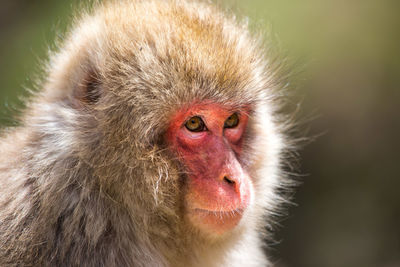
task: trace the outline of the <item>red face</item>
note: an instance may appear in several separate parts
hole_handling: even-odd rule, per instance
[[[250,179],[238,160],[241,156],[243,139],[248,119],[247,110],[236,110],[216,104],[205,103],[207,104],[196,104],[178,111],[173,117],[167,132],[167,139],[172,148],[178,155],[185,167],[188,174],[187,189],[185,200],[188,218],[192,224],[204,231],[214,234],[221,234],[235,227],[239,222],[252,197],[252,185]]]

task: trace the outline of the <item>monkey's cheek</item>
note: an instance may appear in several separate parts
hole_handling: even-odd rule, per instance
[[[189,212],[188,217],[191,224],[203,232],[213,235],[221,235],[234,229],[239,223],[243,215],[243,210],[223,211],[223,212],[203,210],[204,209],[194,209]]]

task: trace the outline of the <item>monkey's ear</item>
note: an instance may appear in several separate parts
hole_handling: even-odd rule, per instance
[[[101,96],[101,83],[99,77],[98,72],[93,69],[90,69],[86,71],[85,70],[84,75],[81,76],[79,81],[75,85],[73,89],[73,94],[72,94],[74,105],[83,106],[90,106],[96,104],[99,100]]]
[[[102,87],[100,67],[98,61],[88,49],[80,44],[71,43],[67,48],[57,54],[55,54],[48,67],[49,73],[48,83],[46,84],[47,96],[54,101],[61,101],[74,108],[79,108],[92,107],[101,100],[102,92]]]

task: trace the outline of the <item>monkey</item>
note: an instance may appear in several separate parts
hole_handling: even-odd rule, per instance
[[[285,199],[282,193],[290,182],[283,169],[286,151],[290,148],[284,117],[281,113],[282,80],[279,76],[279,66],[269,57],[260,36],[251,33],[247,23],[221,10],[211,3],[188,0],[111,0],[94,3],[92,8],[81,11],[59,49],[50,55],[41,87],[31,98],[21,116],[19,126],[2,130],[0,144],[0,266],[272,266],[273,262],[265,252],[265,238],[271,235],[270,230],[275,215]]]

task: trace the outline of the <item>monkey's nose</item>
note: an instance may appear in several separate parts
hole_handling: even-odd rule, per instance
[[[224,176],[223,181],[227,183],[227,184],[234,185],[235,185],[235,181],[231,179],[227,176]]]
[[[224,175],[222,179],[222,183],[226,186],[222,187],[225,188],[226,192],[232,191],[230,192],[235,192],[235,196],[236,194],[240,199],[240,182],[238,181],[234,178],[228,175]]]
[[[223,176],[223,184],[224,182],[227,186],[232,188],[236,193],[240,193],[239,187],[239,183],[234,179],[227,175]]]

